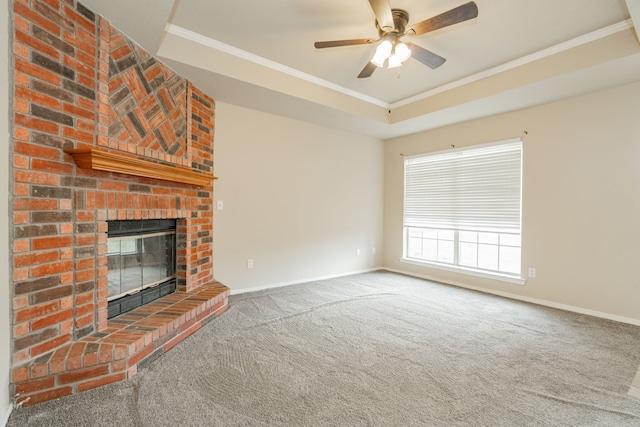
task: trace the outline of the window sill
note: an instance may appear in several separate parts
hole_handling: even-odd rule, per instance
[[[503,274],[487,272],[483,272],[462,267],[453,266],[406,258],[401,257],[400,260],[403,263],[411,264],[420,266],[468,275],[478,277],[501,281],[519,285],[525,285],[526,281],[524,278]]]

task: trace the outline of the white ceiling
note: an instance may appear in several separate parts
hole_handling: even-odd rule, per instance
[[[518,109],[640,80],[640,48],[631,17],[638,19],[640,0],[475,0],[479,10],[478,18],[413,38],[412,42],[447,58],[447,62],[435,71],[410,58],[399,70],[378,69],[369,80],[355,78],[376,50],[374,44],[316,50],[313,46],[314,41],[359,38],[377,38],[374,15],[367,0],[280,0],[276,1],[230,0],[83,0],[87,5],[218,101],[229,103],[385,139],[485,116]],[[409,26],[460,5],[468,0],[390,0],[391,6],[410,12]]]

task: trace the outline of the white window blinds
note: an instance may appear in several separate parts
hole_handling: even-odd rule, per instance
[[[405,158],[405,181],[404,226],[502,232],[520,232],[522,148],[522,143],[520,139],[467,148]]]

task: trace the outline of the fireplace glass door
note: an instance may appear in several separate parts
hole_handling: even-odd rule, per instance
[[[168,293],[164,290],[169,282],[175,290],[176,269],[175,265],[176,253],[176,240],[175,229],[163,230],[156,230],[144,223],[139,227],[129,230],[133,225],[127,224],[134,221],[127,221],[117,225],[118,230],[111,232],[111,223],[108,239],[108,296],[110,317],[127,311]],[[152,229],[144,231],[145,225]]]

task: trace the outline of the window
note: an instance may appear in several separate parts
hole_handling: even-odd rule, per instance
[[[516,277],[521,277],[521,201],[522,143],[520,139],[405,158],[404,239],[404,260],[424,262],[467,271],[491,273]]]

